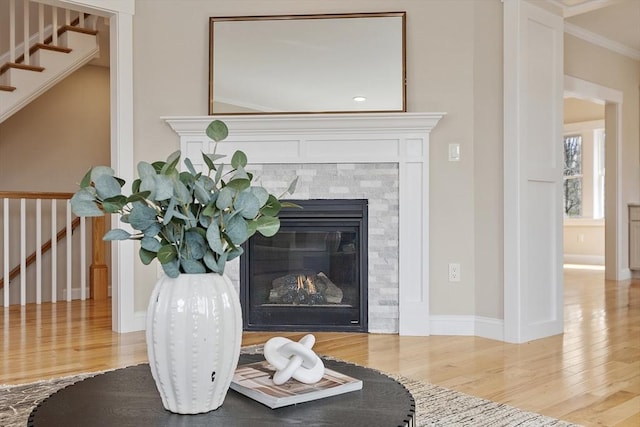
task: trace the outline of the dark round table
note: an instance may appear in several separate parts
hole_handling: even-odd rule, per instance
[[[216,410],[205,414],[191,415],[177,415],[164,409],[147,363],[104,373],[85,379],[54,393],[34,408],[29,417],[27,425],[35,427],[95,427],[129,427],[185,427],[218,426],[238,427],[298,425],[307,427],[320,426],[368,426],[377,427],[414,426],[415,400],[403,385],[389,377],[371,369],[343,362],[323,359],[326,367],[363,380],[363,390],[276,409],[272,409],[230,389],[223,405]],[[241,355],[239,364],[245,364],[263,360],[263,355]]]

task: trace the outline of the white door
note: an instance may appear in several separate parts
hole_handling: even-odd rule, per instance
[[[522,0],[504,0],[504,279],[504,339],[510,342],[522,342],[563,333],[562,233],[562,184],[563,162],[562,151],[563,83],[563,18]]]

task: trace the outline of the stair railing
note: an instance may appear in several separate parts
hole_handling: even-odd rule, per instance
[[[91,297],[97,299],[107,299],[108,271],[105,262],[105,243],[101,240],[105,228],[104,217],[94,218],[90,239],[87,235],[86,218],[73,218],[69,202],[72,193],[12,192],[0,192],[1,218],[0,237],[2,241],[0,261],[1,268],[0,288],[3,292],[3,305],[7,308],[10,304],[10,284],[18,275],[20,279],[19,304],[24,305],[30,300],[38,304],[42,303],[46,294],[51,302],[58,302],[58,277],[64,275],[66,300],[78,299],[85,300],[87,296],[87,285],[89,285]],[[87,241],[91,246],[90,282],[87,282]],[[64,272],[58,272],[58,259],[65,262]],[[35,283],[26,283],[31,274],[35,274]],[[73,232],[79,228],[79,238],[73,238]],[[61,222],[57,217],[65,217],[64,226],[60,228]],[[35,272],[27,270],[35,263]],[[45,253],[49,261],[48,265],[43,260]],[[27,256],[29,246],[33,247],[33,251]],[[49,283],[49,287],[42,286],[46,279]],[[52,237],[43,243],[46,234]],[[42,271],[45,265],[49,266],[47,271]],[[49,215],[49,221],[42,218]],[[60,255],[58,249],[65,250]],[[11,268],[12,263],[17,266]]]
[[[6,38],[9,42],[9,52],[0,52],[0,66],[5,68],[8,66],[33,67],[31,54],[39,48],[55,48],[59,47],[58,36],[65,30],[71,28],[95,31],[96,27],[96,19],[87,20],[84,13],[41,3],[36,0],[7,0],[9,4],[9,24],[7,29],[1,29],[0,38]],[[22,32],[18,35],[17,26],[17,20],[21,18],[15,13],[22,8]],[[37,5],[37,11],[32,10],[32,5]],[[35,18],[31,18],[35,12]]]

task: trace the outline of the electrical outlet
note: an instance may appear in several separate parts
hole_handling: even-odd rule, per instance
[[[449,277],[449,282],[459,282],[460,280],[461,273],[460,264],[458,263],[449,263],[449,269],[448,267]]]

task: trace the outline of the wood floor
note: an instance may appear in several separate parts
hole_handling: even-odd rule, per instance
[[[640,281],[607,282],[601,271],[567,270],[565,274],[565,334],[518,345],[474,337],[434,336],[426,337],[400,337],[395,335],[330,333],[317,334],[316,351],[385,371],[433,383],[462,392],[588,426],[640,426]],[[101,370],[147,362],[144,333],[116,334],[110,331],[110,304],[87,301],[0,309],[0,328],[2,332],[0,368],[0,384],[17,384],[82,372]],[[264,333],[244,333],[244,345],[262,343],[272,335]],[[296,339],[304,334],[285,334]]]

